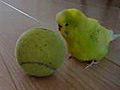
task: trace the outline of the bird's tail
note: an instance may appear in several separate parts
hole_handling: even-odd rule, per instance
[[[116,38],[120,37],[120,34],[116,34],[113,36],[113,40],[118,39]]]
[[[110,34],[111,40],[109,41],[112,41],[120,37],[120,34],[114,34],[112,30],[110,30]]]

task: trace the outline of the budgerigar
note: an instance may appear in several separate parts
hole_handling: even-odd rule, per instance
[[[58,24],[59,28],[59,30],[66,41],[67,43],[68,49],[71,55],[79,60],[84,61],[93,61],[91,64],[91,65],[95,63],[94,61],[99,61],[100,60],[108,53],[108,49],[110,42],[114,40],[115,39],[120,36],[120,34],[114,34],[113,31],[107,29],[101,25],[100,25],[98,21],[92,18],[90,18],[86,16],[79,10],[74,8],[69,8],[71,9],[66,9],[62,11],[59,12],[56,16],[56,20]]]

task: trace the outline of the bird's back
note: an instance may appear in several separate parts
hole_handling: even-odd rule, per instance
[[[67,46],[71,48],[69,48],[71,53],[72,53],[73,56],[77,58],[85,61],[90,60],[98,60],[105,56],[107,53],[108,49],[108,45],[110,41],[110,38],[109,31],[100,25],[97,21],[93,19],[89,19],[88,21],[89,22],[85,24],[87,25],[82,28],[79,29],[81,30],[76,30],[76,33],[79,33],[72,36],[76,36],[72,38],[71,41],[73,43],[70,47],[69,45]],[[77,32],[78,31],[80,32]]]

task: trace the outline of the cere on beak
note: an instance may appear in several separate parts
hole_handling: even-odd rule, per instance
[[[58,30],[60,31],[62,27],[61,25],[58,25]]]

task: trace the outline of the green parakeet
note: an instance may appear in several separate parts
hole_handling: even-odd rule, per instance
[[[67,43],[68,49],[71,55],[79,60],[84,61],[92,61],[96,60],[97,61],[101,59],[107,54],[109,45],[111,41],[115,39],[120,36],[120,34],[116,35],[112,32],[114,31],[109,30],[104,27],[100,25],[98,21],[92,18],[90,18],[86,16],[79,10],[72,8],[70,9],[66,9],[60,12],[56,15],[56,20],[58,24],[59,28],[59,30],[66,41]]]

